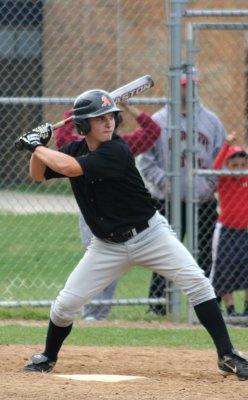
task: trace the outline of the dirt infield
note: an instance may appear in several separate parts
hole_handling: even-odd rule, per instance
[[[52,374],[24,374],[20,369],[27,363],[33,353],[41,350],[40,346],[6,345],[1,345],[1,367],[0,400],[34,400],[66,400],[70,399],[77,400],[81,399],[94,400],[180,400],[225,400],[248,399],[248,381],[240,382],[234,377],[223,378],[216,371],[216,353],[211,350],[206,351],[198,350],[139,347],[134,348],[100,347],[89,347],[65,345],[61,351],[59,360]],[[85,382],[56,377],[55,374],[110,374],[143,376],[144,379],[111,383],[95,382],[96,381]]]

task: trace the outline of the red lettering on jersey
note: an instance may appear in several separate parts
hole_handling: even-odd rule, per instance
[[[201,143],[207,150],[208,148],[209,142],[208,138],[204,133],[200,132],[198,132],[198,139],[199,143]]]
[[[102,101],[102,107],[112,106],[110,105],[112,105],[110,100],[104,95],[103,95],[101,99]]]
[[[187,139],[187,135],[185,131],[181,131],[181,141],[185,141]]]

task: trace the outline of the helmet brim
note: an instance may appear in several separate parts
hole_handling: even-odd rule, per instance
[[[96,111],[91,113],[85,114],[83,116],[83,119],[93,118],[99,116],[114,112],[123,112],[123,110],[122,110],[115,106],[116,107],[110,107],[109,109],[101,110],[96,110]],[[74,118],[78,118],[82,117],[82,115],[80,115],[80,108],[73,110]]]

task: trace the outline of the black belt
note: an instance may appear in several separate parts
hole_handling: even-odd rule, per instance
[[[123,233],[119,234],[110,234],[110,236],[106,238],[102,238],[103,241],[114,243],[120,243],[125,242],[135,236],[139,233],[148,228],[149,226],[148,222],[147,221],[143,223],[135,226],[135,227]]]

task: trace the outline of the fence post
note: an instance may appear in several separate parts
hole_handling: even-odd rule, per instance
[[[180,124],[181,116],[181,94],[180,85],[181,67],[182,27],[182,4],[186,2],[182,0],[172,0],[171,32],[171,64],[170,68],[171,82],[171,129],[172,147],[171,168],[172,172],[171,187],[171,223],[180,241],[181,238],[181,207],[180,184],[180,140],[181,128]],[[176,322],[180,322],[181,300],[181,291],[172,283],[171,300],[171,307],[172,313]]]

